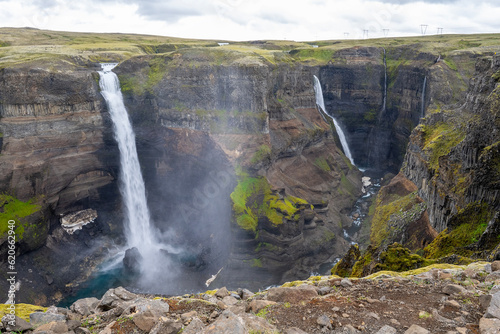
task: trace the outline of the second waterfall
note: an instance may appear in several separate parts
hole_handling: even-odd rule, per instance
[[[150,215],[147,204],[145,187],[138,158],[135,140],[135,135],[124,104],[119,82],[117,75],[111,71],[117,64],[102,64],[102,71],[99,72],[100,76],[99,82],[102,94],[107,104],[108,108],[113,124],[114,136],[118,144],[120,155],[120,178],[119,186],[122,199],[125,208],[126,232],[127,243],[129,248],[136,247],[143,259],[147,259],[151,261],[155,258],[159,250],[159,246],[154,234],[150,221]],[[141,271],[150,266],[145,266],[143,260]]]
[[[325,107],[321,84],[318,78],[314,74],[314,89],[315,93],[316,103],[321,111],[325,114],[332,119],[335,128],[340,140],[342,148],[346,157],[350,160],[351,164],[355,165],[352,155],[348,146],[346,138],[344,133],[336,119],[327,112]]]

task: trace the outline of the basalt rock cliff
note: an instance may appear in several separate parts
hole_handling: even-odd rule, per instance
[[[464,97],[471,66],[479,55],[467,50],[448,55],[447,62],[438,61],[440,54],[419,45],[330,48],[328,44],[315,49],[309,45],[281,46],[268,42],[226,48],[200,42],[203,47],[169,41],[166,49],[146,47],[143,36],[137,36],[141,55],[133,57],[119,50],[81,52],[75,55],[13,61],[7,56],[0,61],[0,128],[2,144],[0,160],[0,189],[4,192],[3,209],[17,220],[19,270],[22,275],[19,299],[43,304],[72,292],[116,246],[124,244],[121,203],[118,189],[119,161],[108,112],[99,91],[98,61],[121,61],[114,71],[119,75],[126,104],[136,132],[138,152],[153,220],[163,240],[197,258],[196,265],[186,269],[195,282],[185,286],[172,284],[173,288],[198,288],[210,276],[223,268],[213,285],[260,287],[297,278],[303,278],[345,252],[350,245],[342,236],[350,209],[361,192],[361,172],[344,156],[330,120],[317,110],[313,86],[313,74],[322,82],[327,112],[338,119],[347,136],[356,164],[374,175],[397,171],[403,159],[410,132],[417,125],[425,107],[455,103]],[[97,219],[70,235],[60,226],[61,216],[89,208],[97,210]],[[484,193],[489,175],[477,173],[476,195]],[[424,189],[417,179],[431,179],[415,165],[415,176],[407,175],[420,189]],[[5,255],[6,239],[2,233],[0,251]],[[472,163],[485,163],[486,154]],[[15,52],[15,46],[4,43],[10,52]],[[3,40],[16,40],[7,34],[2,34]],[[487,151],[495,158],[495,145]],[[481,101],[467,100],[480,108]],[[436,212],[429,212],[429,218],[437,217]],[[430,199],[422,191],[419,198]]]
[[[361,252],[356,248],[351,249],[348,254],[332,271],[346,275],[363,276],[382,269],[405,270],[436,262],[468,263],[474,259],[498,260],[500,247],[499,212],[500,208],[499,185],[498,145],[500,137],[500,126],[498,85],[500,59],[496,54],[477,59],[475,63],[475,73],[469,82],[469,87],[461,103],[428,110],[428,114],[412,132],[401,172],[386,187],[382,188],[374,205],[370,243],[366,251]]]

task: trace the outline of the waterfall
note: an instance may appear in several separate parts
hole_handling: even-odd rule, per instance
[[[384,50],[384,56],[383,60],[384,66],[384,85],[383,102],[381,112],[381,114],[385,112],[386,108],[387,90],[387,68],[386,55],[386,51],[384,47],[383,52]]]
[[[318,78],[314,74],[314,88],[317,106],[319,107],[322,112],[332,119],[333,122],[341,143],[342,148],[346,156],[354,166],[354,162],[350,151],[347,142],[346,138],[343,132],[335,118],[333,116],[326,112],[323,95],[322,91],[321,84]]]
[[[126,218],[126,235],[128,247],[136,247],[143,257],[151,260],[158,248],[154,233],[150,224],[150,214],[147,205],[145,187],[138,158],[135,141],[135,135],[124,104],[118,77],[111,70],[118,64],[102,64],[102,71],[99,71],[101,93],[106,101],[113,125],[114,136],[118,144],[120,155],[120,181],[119,185],[120,191],[125,208]]]
[[[426,86],[427,78],[425,75],[422,89],[421,104],[421,118],[425,117],[425,98]]]

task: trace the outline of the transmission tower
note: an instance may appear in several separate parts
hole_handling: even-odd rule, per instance
[[[349,32],[344,32],[344,37],[347,38],[349,37]]]
[[[427,30],[428,25],[424,24],[421,24],[421,31],[422,35],[425,35]]]
[[[363,31],[363,39],[368,38],[368,36],[369,30],[365,29]]]
[[[389,32],[389,29],[383,29],[384,38],[385,36],[386,38]]]
[[[438,35],[442,35],[443,33],[443,28],[442,27],[438,27],[437,29],[437,33]]]

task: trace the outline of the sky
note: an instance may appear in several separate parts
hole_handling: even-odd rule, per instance
[[[445,34],[484,33],[500,33],[500,0],[302,0],[111,0],[0,0],[0,27],[32,27],[42,29],[65,31],[135,33],[178,37],[240,41],[268,39],[306,41],[332,39],[355,39],[385,37],[427,35],[437,34],[439,29]]]

